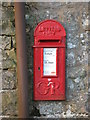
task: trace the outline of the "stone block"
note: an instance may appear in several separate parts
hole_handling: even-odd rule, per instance
[[[15,69],[17,65],[16,52],[15,48],[13,48],[9,50],[8,49],[6,50],[2,50],[2,65],[3,69]]]
[[[2,89],[5,90],[9,90],[16,89],[17,88],[17,84],[16,71],[14,70],[3,70],[2,73]]]
[[[2,115],[8,115],[13,116],[17,116],[18,112],[17,107],[17,91],[7,91],[6,93],[6,91],[2,93]]]
[[[10,50],[11,48],[11,37],[3,36],[2,37],[2,49],[5,50]]]
[[[14,69],[16,69],[16,62],[12,59],[7,58],[7,59],[2,61],[2,64],[3,70]]]
[[[9,4],[9,7],[7,2],[5,6],[3,1],[2,6],[1,12],[2,14],[1,18],[2,20],[2,34],[11,34],[9,35],[14,34],[15,34],[15,19],[14,10],[14,6],[12,5],[10,6]]]

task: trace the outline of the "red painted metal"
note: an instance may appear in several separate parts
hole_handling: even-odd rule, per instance
[[[37,26],[34,32],[34,47],[33,45],[34,51],[34,100],[65,100],[65,51],[66,33],[64,27],[58,22],[54,20],[45,20],[41,22],[37,25]],[[56,48],[56,52],[54,56],[56,61],[54,61],[56,64],[56,74],[54,75],[44,75],[44,49],[47,48],[51,48],[50,50],[55,50],[54,48]],[[55,73],[55,72],[52,72],[52,74]],[[53,54],[52,52],[51,54]]]

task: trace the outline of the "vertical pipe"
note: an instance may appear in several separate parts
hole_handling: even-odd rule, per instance
[[[28,118],[29,114],[28,107],[28,78],[27,73],[28,75],[27,70],[27,59],[26,46],[25,39],[26,41],[25,26],[25,3],[23,2],[15,2],[15,19],[16,35],[16,44],[17,60],[17,69],[18,85],[18,100],[19,116],[21,118]]]

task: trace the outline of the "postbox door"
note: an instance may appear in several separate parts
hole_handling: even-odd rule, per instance
[[[34,70],[34,100],[64,100],[65,98],[65,56],[64,52],[65,54],[65,49],[61,48],[35,48],[34,51],[34,67],[35,65]]]

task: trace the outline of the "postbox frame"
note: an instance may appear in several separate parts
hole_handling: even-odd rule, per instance
[[[34,100],[65,100],[65,49],[66,37],[66,33],[64,28],[60,23],[55,20],[45,20],[41,22],[40,22],[35,29],[34,34],[34,47],[33,45],[34,53]],[[56,76],[43,76],[43,49],[45,48],[57,48],[57,56],[56,65],[57,69],[56,74],[57,72]],[[50,33],[51,35],[48,34],[47,31],[44,32],[43,30],[39,31],[40,26],[45,26],[45,27],[49,25],[50,27],[49,23],[52,24],[57,25],[59,27],[55,34]],[[41,60],[36,60],[36,57],[37,59],[39,55],[40,56],[39,59]],[[45,88],[43,92],[42,90],[42,85],[44,89]],[[40,70],[38,70],[38,66],[40,66]],[[53,44],[56,39],[58,41],[56,42]],[[51,89],[52,85],[54,88],[55,89]],[[46,40],[47,40],[47,42],[43,42]],[[49,40],[50,42],[50,43],[48,42]],[[52,79],[51,80],[51,81],[48,80]],[[49,87],[47,86],[48,84],[49,86]],[[51,43],[52,40],[52,45]],[[46,28],[44,29],[46,30]],[[60,57],[59,55],[60,53]]]

